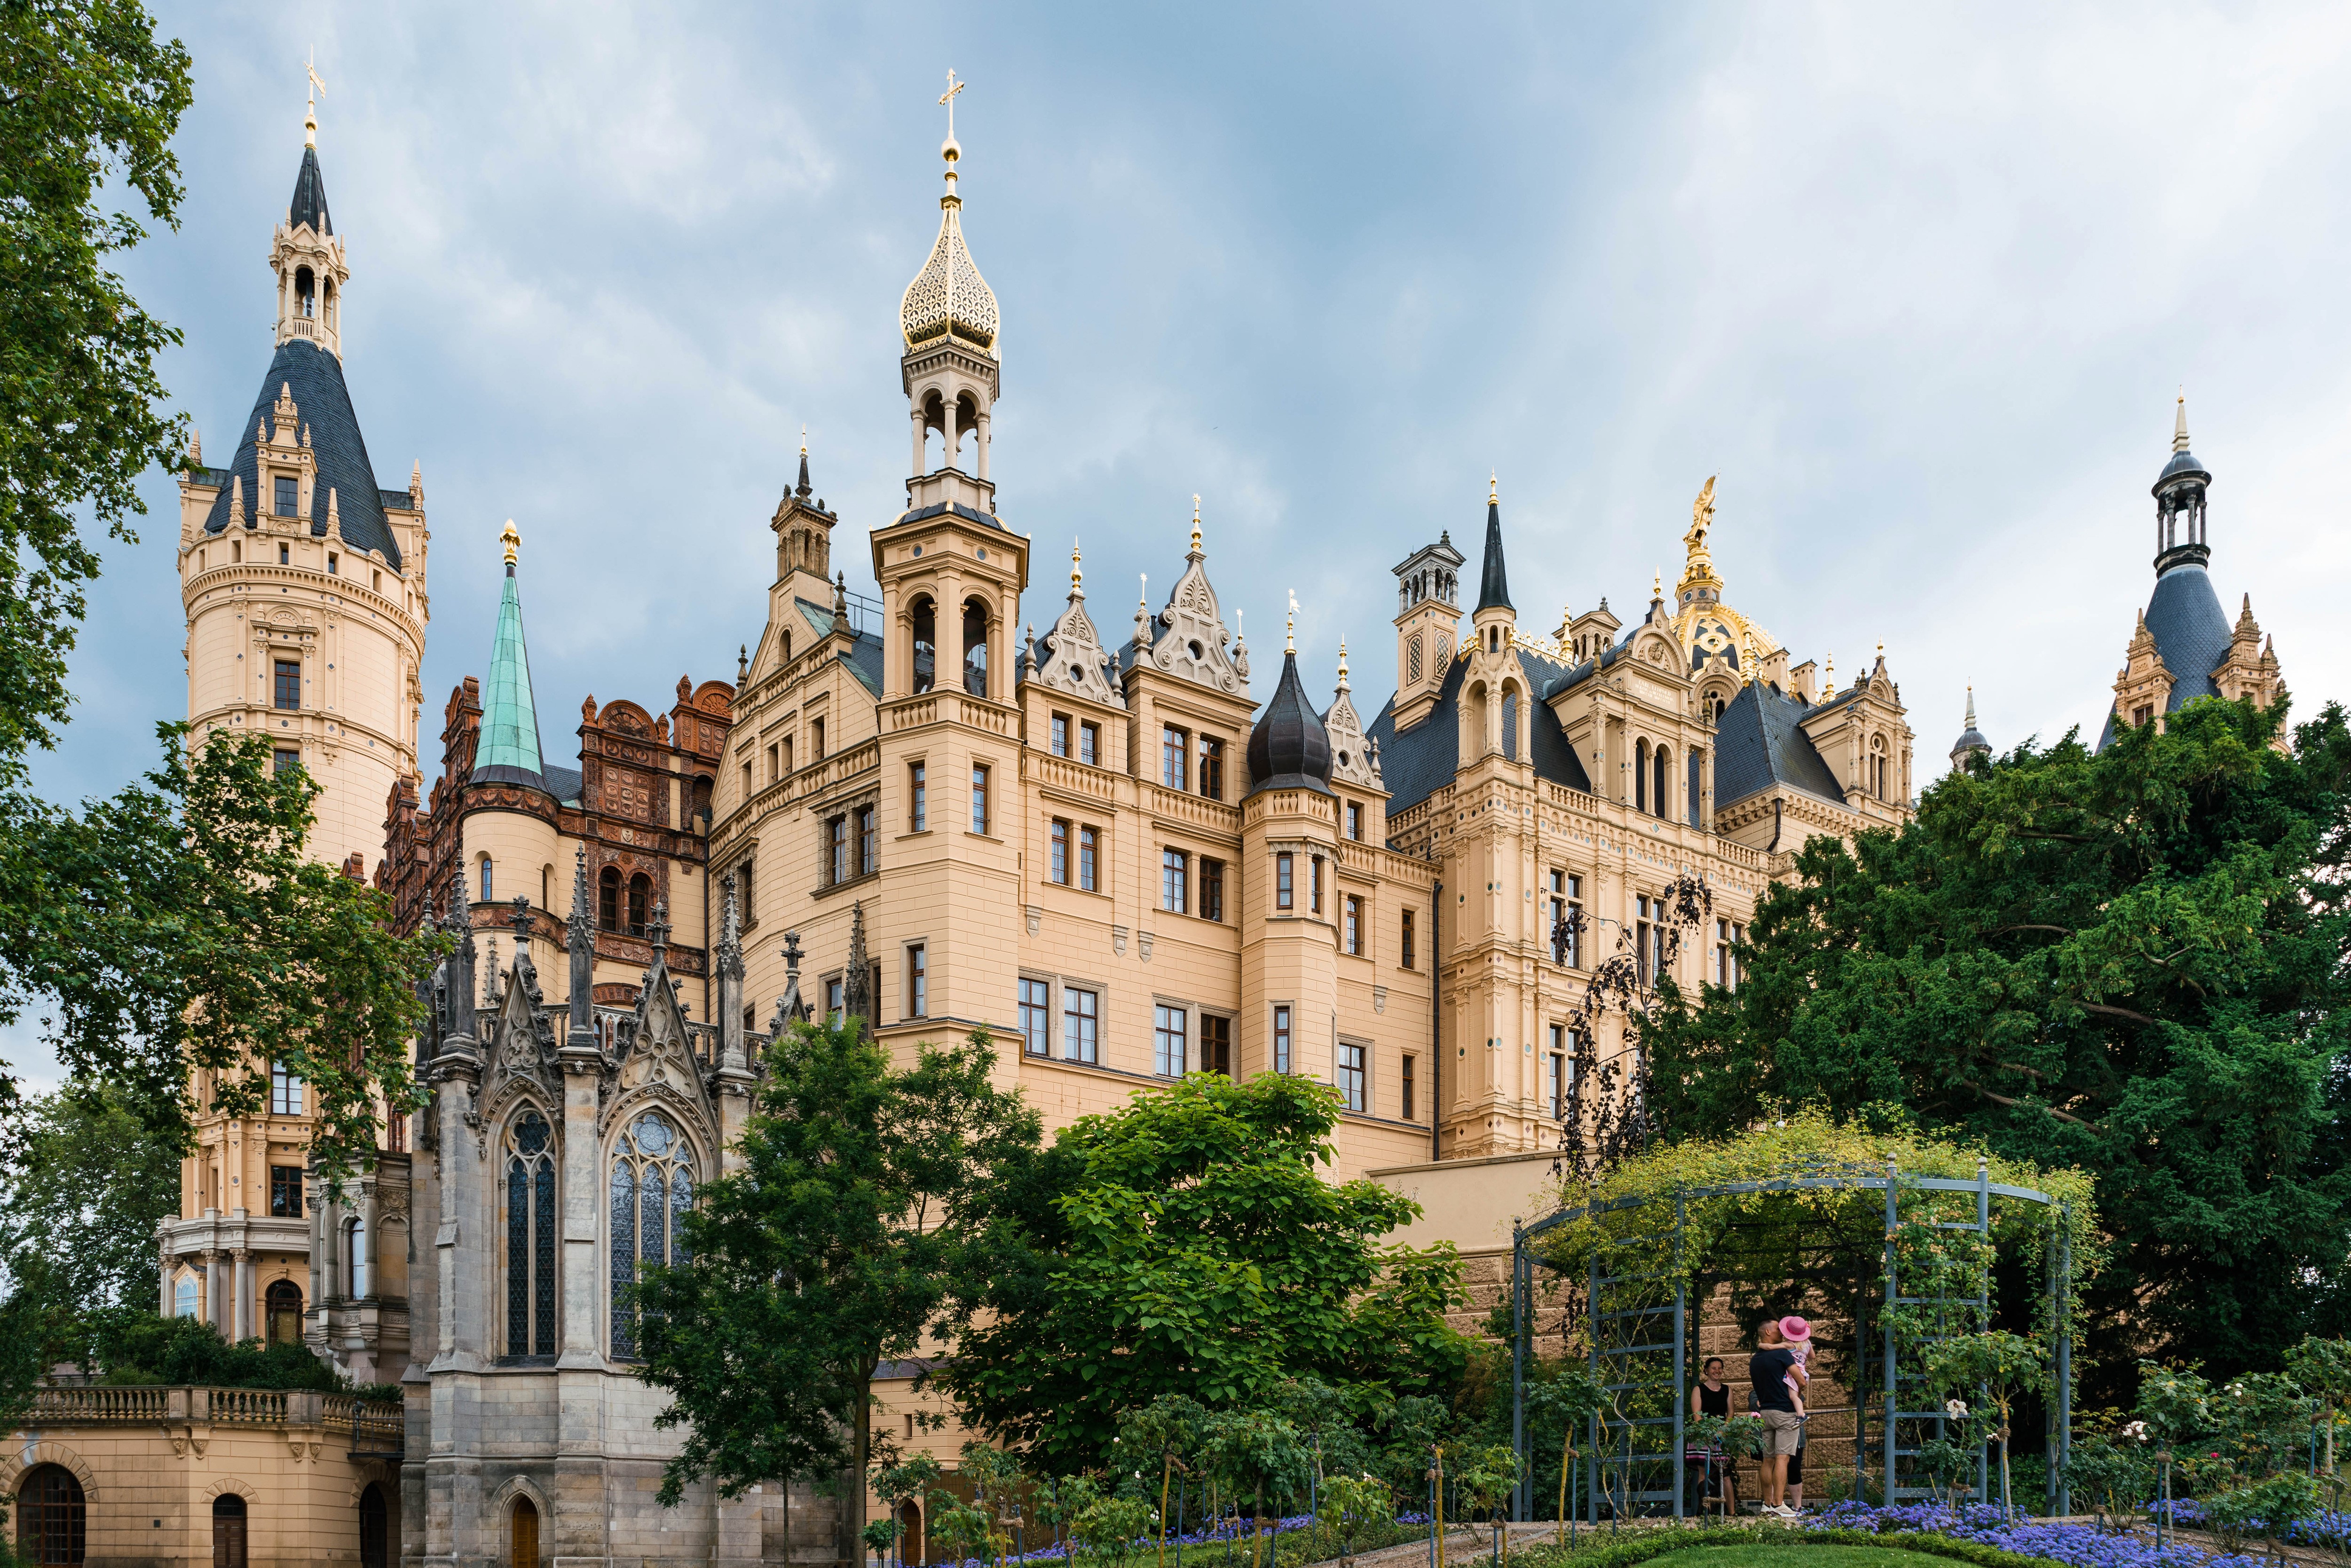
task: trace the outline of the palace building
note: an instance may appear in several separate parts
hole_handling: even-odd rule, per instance
[[[403,928],[440,922],[459,942],[437,975],[417,1064],[430,1108],[390,1122],[376,1166],[330,1207],[306,1167],[302,1085],[281,1073],[267,1119],[201,1121],[182,1214],[162,1236],[161,1304],[240,1334],[298,1335],[353,1375],[406,1388],[394,1554],[415,1563],[808,1563],[856,1558],[843,1503],[803,1484],[660,1508],[653,1492],[680,1437],[653,1426],[664,1401],[634,1377],[635,1325],[614,1287],[672,1256],[698,1185],[726,1168],[771,1038],[798,1019],[855,1017],[893,1051],[984,1029],[998,1042],[1000,1071],[1057,1127],[1187,1072],[1304,1074],[1332,1084],[1343,1106],[1337,1176],[1372,1175],[1424,1201],[1407,1240],[1451,1239],[1487,1268],[1551,1162],[1593,1069],[1622,1051],[1620,1022],[1588,1006],[1595,969],[1627,957],[1641,984],[1733,985],[1754,903],[1808,838],[1899,826],[1918,791],[1907,709],[1883,652],[1846,686],[1738,609],[1716,561],[1714,480],[1693,505],[1680,578],[1622,620],[1583,585],[1510,575],[1500,485],[1489,479],[1478,554],[1397,528],[1396,691],[1363,717],[1345,653],[1250,652],[1214,578],[1202,507],[1167,519],[1172,589],[1103,620],[1076,553],[1039,562],[990,459],[1005,323],[967,244],[952,134],[935,240],[901,299],[897,344],[911,458],[902,510],[849,523],[813,494],[807,450],[771,516],[775,576],[731,680],[679,675],[665,706],[580,695],[575,744],[549,750],[524,633],[525,536],[508,521],[486,669],[450,693],[430,784],[419,756],[427,535],[420,469],[402,493],[378,488],[344,382],[340,334],[347,267],[311,142],[270,253],[278,292],[276,356],[224,469],[190,455],[180,553],[189,629],[190,715],[200,735],[260,727],[325,786],[312,852],[383,887]],[[2149,720],[2208,692],[2275,694],[2278,666],[2247,616],[2229,633],[2203,576],[2203,471],[2186,452],[2185,414],[2158,495],[2160,581],[2116,692],[2122,722]],[[914,1367],[886,1366],[878,1393],[912,1446],[952,1451],[960,1431],[914,1432]],[[1514,598],[1536,588],[1593,607],[1523,618]],[[839,550],[858,550],[879,597],[852,594]],[[1696,879],[1711,904],[1694,923],[1667,896]],[[1031,624],[1031,570],[1054,584]]]

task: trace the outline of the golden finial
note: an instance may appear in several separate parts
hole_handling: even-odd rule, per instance
[[[316,98],[326,90],[322,80],[315,69],[315,48],[306,59],[306,70],[310,94],[306,114],[306,146],[315,147],[317,124],[316,116]]]
[[[1340,683],[1343,686],[1346,683],[1349,675],[1346,643],[1343,637],[1339,649],[1339,657],[1338,674]]]
[[[809,450],[807,440],[807,425],[803,423],[800,444],[800,455],[805,458]]]
[[[1199,554],[1202,549],[1202,538],[1200,511],[1200,497],[1196,493],[1192,499],[1194,504],[1191,536],[1191,551],[1195,554]]]
[[[1834,675],[1834,654],[1826,655],[1824,662],[1824,695],[1833,695],[1836,689]]]
[[[500,537],[503,543],[505,563],[511,566],[517,562],[518,554],[519,534],[513,521],[510,517],[507,522]]]
[[[1498,504],[1498,470],[1489,470],[1489,506]]]
[[[1286,624],[1286,653],[1295,653],[1294,632],[1298,603],[1293,588],[1288,593],[1288,617]]]
[[[1076,594],[1081,591],[1081,559],[1077,539],[1073,537],[1073,543],[1071,559],[1071,584],[1072,594]]]
[[[1653,600],[1662,600],[1662,576],[1661,568],[1653,571]]]

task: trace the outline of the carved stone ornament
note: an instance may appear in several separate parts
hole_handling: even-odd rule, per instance
[[[1384,789],[1376,754],[1371,748],[1353,705],[1343,664],[1340,684],[1332,706],[1322,718],[1332,757],[1332,780],[1371,789]]]
[[[1073,553],[1072,581],[1066,607],[1037,651],[1038,666],[1032,679],[1042,685],[1106,706],[1124,708],[1124,699],[1105,671],[1114,664],[1114,655],[1105,649],[1084,607],[1084,593]]]
[[[1179,675],[1228,695],[1245,695],[1245,679],[1226,649],[1229,634],[1222,619],[1217,596],[1204,570],[1204,557],[1196,548],[1187,555],[1187,564],[1165,607],[1150,620],[1155,632],[1149,654],[1151,665],[1165,673]]]

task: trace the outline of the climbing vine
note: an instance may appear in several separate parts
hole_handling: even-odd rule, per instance
[[[1712,913],[1712,892],[1702,877],[1684,872],[1668,883],[1656,900],[1652,920],[1621,926],[1614,951],[1593,969],[1565,1020],[1585,1061],[1598,1057],[1598,1026],[1613,1012],[1624,1018],[1621,1046],[1593,1067],[1562,1111],[1561,1145],[1562,1172],[1572,1183],[1586,1186],[1646,1150],[1651,1134],[1649,1056],[1642,1042],[1648,1009],[1660,977],[1670,974],[1688,932],[1698,929]],[[1569,946],[1579,946],[1592,924],[1581,905],[1570,905],[1554,925],[1552,940],[1555,961],[1564,962]]]

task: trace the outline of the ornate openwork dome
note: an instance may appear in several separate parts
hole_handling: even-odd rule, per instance
[[[909,350],[947,335],[994,354],[999,328],[998,301],[971,258],[959,226],[960,198],[955,191],[959,147],[951,138],[941,150],[947,162],[946,192],[941,198],[942,222],[933,251],[902,297],[901,321],[904,344]]]

